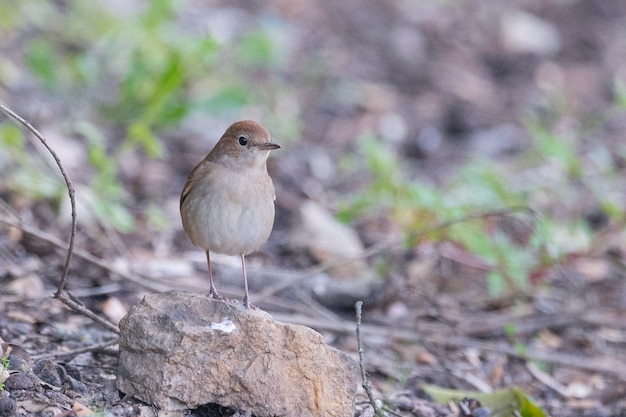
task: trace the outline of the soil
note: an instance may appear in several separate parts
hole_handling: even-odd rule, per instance
[[[343,194],[360,188],[370,177],[359,169],[346,173],[328,168],[340,165],[346,155],[355,155],[363,132],[375,133],[402,157],[409,177],[442,185],[465,163],[478,157],[506,164],[535,145],[522,126],[531,117],[538,117],[566,134],[576,132],[581,153],[592,160],[598,147],[608,151],[611,166],[623,179],[626,172],[624,146],[625,110],[615,104],[614,87],[626,81],[626,2],[618,0],[417,2],[359,0],[287,1],[232,1],[217,8],[233,9],[252,20],[274,13],[294,27],[291,62],[284,75],[301,112],[301,140],[286,143],[269,163],[277,190],[277,215],[274,233],[261,252],[250,257],[252,302],[281,320],[308,325],[321,332],[329,343],[356,356],[355,318],[351,298],[343,307],[320,298],[306,278],[274,294],[259,296],[269,285],[286,277],[304,277],[315,263],[313,256],[286,245],[301,203],[312,198],[334,211]],[[544,274],[530,293],[489,298],[484,270],[458,248],[443,243],[409,248],[388,247],[366,261],[373,270],[382,261],[389,266],[364,299],[363,334],[366,367],[375,397],[383,401],[386,415],[413,416],[463,415],[456,404],[438,405],[422,390],[422,384],[482,392],[518,386],[551,416],[626,416],[626,277],[623,226],[610,223],[594,199],[584,196],[566,207],[548,197],[542,209],[588,225],[606,237],[592,252],[581,254]],[[126,397],[115,388],[117,347],[115,333],[51,296],[58,289],[69,233],[68,206],[56,207],[52,200],[30,200],[0,183],[0,212],[5,220],[21,219],[21,227],[0,226],[0,340],[11,365],[0,396],[0,417],[19,415],[57,416],[86,415],[86,408],[112,416],[153,415],[150,406]],[[140,155],[122,165],[122,180],[137,199],[135,214],[141,219],[135,232],[121,235],[109,227],[82,217],[66,287],[81,306],[114,323],[146,293],[171,289],[207,291],[203,254],[191,246],[178,222],[177,200],[186,176],[206,146],[188,125],[164,137],[168,160],[153,160]],[[48,95],[33,81],[2,85],[3,101],[52,136],[66,106],[62,98]],[[540,18],[560,35],[558,50],[549,51],[550,34],[544,34],[537,51],[505,41],[502,17],[521,10]],[[229,297],[240,298],[237,262],[217,257],[216,275],[219,287]],[[376,217],[353,225],[367,247],[396,232],[387,219]],[[164,208],[169,226],[165,231],[152,228],[145,210],[150,202]],[[209,405],[186,413],[195,416],[242,416],[237,410]],[[357,416],[371,415],[365,391],[358,390]],[[616,201],[626,201],[624,182],[611,185]],[[72,146],[51,137],[62,160]],[[79,177],[89,169],[73,166],[68,170]],[[184,18],[189,14],[203,3],[190,1]],[[86,187],[77,179],[79,197]],[[325,71],[312,71],[321,61]],[[369,285],[354,278],[354,286]],[[9,57],[19,53],[7,46]]]

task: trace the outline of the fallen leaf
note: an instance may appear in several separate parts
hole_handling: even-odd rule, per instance
[[[126,307],[119,298],[115,297],[110,297],[102,303],[101,308],[104,315],[115,324],[118,324],[121,319],[126,315],[128,311]]]
[[[84,405],[78,402],[74,402],[72,406],[72,410],[78,417],[89,416],[94,414],[94,412],[90,409]]]
[[[444,404],[451,402],[457,403],[465,398],[472,398],[478,400],[486,407],[492,410],[498,410],[501,416],[514,417],[516,411],[519,416],[526,417],[546,417],[547,415],[543,410],[533,403],[527,395],[520,389],[512,388],[495,391],[489,394],[473,391],[467,391],[448,389],[422,383],[421,388],[437,402]]]

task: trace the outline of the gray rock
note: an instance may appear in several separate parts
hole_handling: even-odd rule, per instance
[[[246,309],[239,304],[217,301],[204,295],[173,291],[166,293],[149,295],[131,309],[120,323],[120,354],[118,368],[117,386],[119,390],[164,410],[192,409],[204,404],[212,403],[249,412],[258,417],[271,416],[311,416],[344,417],[353,416],[357,374],[357,364],[345,354],[326,345],[321,335],[310,328],[276,322],[264,311]]]
[[[289,236],[289,245],[296,250],[305,250],[316,260],[322,263],[331,262],[346,259],[354,259],[332,270],[333,275],[350,276],[360,275],[369,269],[362,259],[357,259],[364,251],[364,246],[355,230],[341,223],[325,208],[316,202],[309,200],[301,204],[298,214]]]
[[[4,391],[0,391],[0,417],[7,417],[15,415],[16,407],[17,409],[16,401],[10,395],[8,391],[2,390]]]
[[[511,10],[503,14],[500,24],[501,28],[501,40],[506,49],[512,52],[519,53],[531,53],[542,56],[553,56],[557,54],[561,48],[562,41],[560,34],[554,25],[550,22],[527,12],[520,10]]]

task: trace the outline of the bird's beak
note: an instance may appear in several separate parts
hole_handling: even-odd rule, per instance
[[[269,142],[265,142],[267,143],[262,143],[257,145],[258,148],[262,150],[272,150],[279,149],[282,147],[277,144]]]

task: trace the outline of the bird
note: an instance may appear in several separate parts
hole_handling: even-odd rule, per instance
[[[230,125],[211,151],[191,171],[181,193],[180,202],[180,210],[183,228],[193,244],[206,252],[210,288],[209,294],[213,299],[224,300],[215,287],[211,270],[210,252],[240,256],[244,289],[243,303],[246,308],[251,308],[245,264],[245,256],[260,249],[268,239],[274,226],[276,196],[273,182],[267,171],[267,160],[271,151],[282,148],[277,144],[272,143],[270,133],[263,125],[251,120],[241,120]]]

